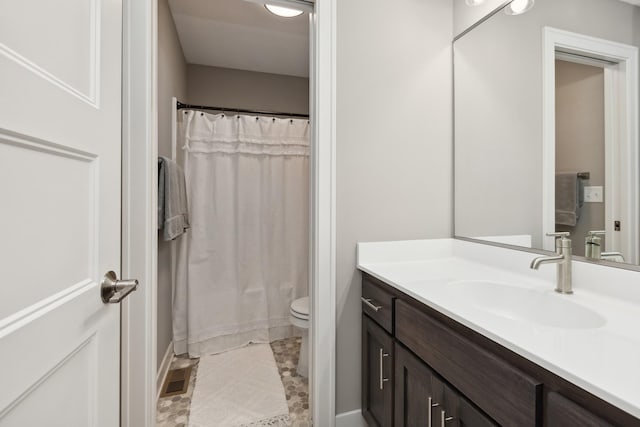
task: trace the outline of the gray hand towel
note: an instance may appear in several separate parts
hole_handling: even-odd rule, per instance
[[[556,173],[555,178],[555,223],[561,225],[576,226],[580,216],[584,198],[584,189],[582,179],[578,178],[577,172],[569,172],[565,173]]]
[[[164,229],[163,237],[165,241],[173,240],[181,235],[190,227],[188,217],[188,210],[186,194],[186,188],[184,174],[181,168],[173,161],[164,157],[159,157],[158,196],[158,229]]]

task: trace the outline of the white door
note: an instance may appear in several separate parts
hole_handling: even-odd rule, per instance
[[[0,301],[0,363],[2,374],[0,393],[0,426],[33,427],[117,426],[119,422],[119,304],[103,304],[100,297],[100,283],[105,272],[120,269],[121,126],[121,0],[0,0],[0,278],[2,290]]]

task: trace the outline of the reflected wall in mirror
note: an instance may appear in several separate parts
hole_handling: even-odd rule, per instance
[[[554,240],[544,234],[556,231],[570,231],[575,255],[638,264],[639,220],[638,189],[638,47],[640,43],[640,7],[618,0],[536,0],[533,9],[515,17],[501,10],[454,42],[455,128],[455,235],[539,249],[554,250]]]

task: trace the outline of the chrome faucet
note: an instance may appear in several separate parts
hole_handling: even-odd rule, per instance
[[[624,255],[620,252],[601,252],[601,236],[605,235],[606,231],[602,230],[595,231],[589,231],[585,240],[585,254],[586,258],[609,260],[625,262]]]
[[[613,261],[625,263],[626,262],[624,256],[621,252],[613,251],[611,252],[601,252],[600,257],[600,259],[605,260],[613,260]]]
[[[572,278],[571,262],[572,249],[570,237],[570,232],[559,232],[557,233],[547,233],[547,236],[552,236],[556,237],[556,255],[552,256],[544,256],[533,259],[531,263],[530,268],[537,270],[541,264],[553,263],[557,263],[557,281],[555,291],[564,294],[569,294],[573,293],[572,288]]]

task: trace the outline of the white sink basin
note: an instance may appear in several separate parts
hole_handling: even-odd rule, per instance
[[[557,293],[552,290],[546,291],[521,287],[499,282],[475,280],[467,280],[448,283],[447,290],[468,301],[475,309],[504,318],[528,322],[550,327],[566,329],[594,329],[606,325],[606,319],[596,312],[571,301],[571,295],[564,295]]]

